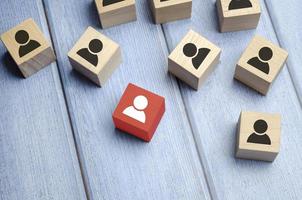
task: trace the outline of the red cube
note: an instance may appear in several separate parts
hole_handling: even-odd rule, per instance
[[[135,85],[130,83],[127,87],[122,96],[119,103],[116,108],[113,114],[113,119],[115,126],[119,129],[135,136],[145,141],[149,142],[152,138],[155,131],[165,111],[165,99],[162,97]]]

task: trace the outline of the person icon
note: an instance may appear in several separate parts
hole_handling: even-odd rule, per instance
[[[186,43],[188,44],[184,45],[183,50],[184,55],[188,57],[192,57],[192,63],[195,69],[198,69],[209,53],[210,51],[211,50],[207,48],[203,48],[197,49],[196,45],[192,43]]]
[[[248,63],[250,65],[254,67],[267,74],[269,74],[270,68],[268,63],[266,62],[268,61],[272,58],[273,54],[272,50],[268,47],[262,47],[259,51],[258,56],[259,54],[259,59],[258,57],[254,57],[249,60]]]
[[[41,44],[34,40],[31,40],[27,31],[23,30],[19,30],[15,35],[15,39],[18,44],[20,44],[19,51],[19,56],[20,58],[24,56],[41,46]]]
[[[123,1],[125,0],[103,0],[103,5],[104,7],[109,5]]]
[[[148,101],[146,97],[142,95],[138,95],[140,96],[136,96],[133,102],[133,106],[130,106],[126,108],[123,112],[123,114],[127,115],[127,116],[136,120],[140,122],[145,123],[146,121],[146,116],[144,111],[148,105]]]
[[[229,5],[228,10],[232,10],[246,8],[252,7],[252,5],[250,1],[251,0],[231,0],[230,4]]]
[[[265,120],[259,119],[261,120],[257,120],[254,124],[254,130],[255,132],[251,134],[248,138],[247,142],[250,143],[255,143],[260,144],[271,145],[271,141],[269,137],[265,132],[267,131],[268,126]]]
[[[98,39],[94,39],[90,41],[89,44],[88,48],[84,48],[80,49],[77,53],[79,55],[87,61],[96,67],[98,64],[98,57],[97,53],[99,53],[103,48],[103,43]]]

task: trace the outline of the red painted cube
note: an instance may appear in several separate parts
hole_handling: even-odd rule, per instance
[[[117,128],[130,134],[142,139],[143,140],[149,142],[152,138],[155,131],[165,111],[165,99],[162,97],[135,85],[130,83],[127,87],[122,96],[119,103],[116,108],[113,114],[113,120],[116,127]]]

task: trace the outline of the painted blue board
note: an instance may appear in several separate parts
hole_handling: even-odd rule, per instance
[[[193,1],[193,14],[191,20],[185,20],[172,23],[168,23],[163,26],[170,51],[174,48],[190,28],[198,32],[222,48],[221,62],[218,67],[197,93],[181,82],[181,91],[196,140],[197,145],[201,155],[203,165],[205,166],[206,174],[214,199],[299,199],[302,195],[301,185],[302,173],[302,148],[301,144],[302,140],[302,122],[301,107],[286,65],[282,71],[267,96],[262,96],[233,79],[235,66],[242,53],[255,34],[259,34],[278,44],[277,38],[265,5],[261,0],[262,14],[260,23],[257,29],[253,30],[229,33],[219,33],[218,28],[215,4],[214,0]],[[236,124],[241,110],[250,110],[282,113],[282,141],[280,154],[273,163],[268,163],[259,161],[241,160],[234,158],[236,135]]]
[[[302,34],[301,15],[302,11],[302,6],[301,1],[289,1],[276,0],[274,1],[266,1],[267,8],[268,10],[274,26],[274,29],[276,33],[280,43],[289,53],[289,57],[287,63],[289,70],[290,74],[292,78],[301,102],[302,94],[302,58],[301,54],[302,50],[302,42],[301,38]]]
[[[54,200],[71,199],[85,199],[86,197],[71,130],[56,64],[52,64],[38,73],[27,79],[22,78],[20,72],[9,55],[1,42],[0,47],[0,142],[0,200],[33,200],[50,199]],[[22,1],[0,0],[0,33],[4,32],[31,16],[38,23],[50,41],[43,8],[41,2],[33,0]]]
[[[66,54],[88,25],[99,27],[96,11],[91,1],[64,2],[58,1],[45,1],[46,11],[53,35],[62,79],[72,120],[88,192],[91,199],[140,199],[143,195],[147,199],[193,199],[210,198],[206,186],[208,182],[213,199],[298,199],[301,195],[301,145],[301,110],[289,74],[293,79],[296,89],[301,96],[300,76],[299,37],[298,15],[301,8],[297,1],[289,4],[279,0],[266,2],[273,22],[270,20],[264,3],[261,23],[257,30],[221,34],[217,32],[217,21],[214,1],[206,1],[194,1],[192,19],[165,24],[163,37],[161,27],[153,25],[146,1],[139,3],[139,18],[137,22],[102,31],[119,42],[123,49],[124,63],[104,88],[99,89],[81,76],[71,70]],[[0,45],[1,66],[0,71],[0,108],[1,112],[0,133],[1,159],[0,170],[0,199],[85,199],[84,193],[74,148],[73,140],[56,65],[53,64],[29,79],[24,80],[8,56],[4,47]],[[146,144],[114,130],[110,116],[130,76],[133,81],[163,95],[169,96],[168,107],[174,109],[163,120],[155,136],[155,143]],[[199,92],[194,92],[181,82],[181,97],[173,77],[165,75],[167,51],[165,39],[171,52],[190,27],[201,33],[223,49],[221,63]],[[285,68],[280,75],[268,96],[263,97],[232,79],[235,64],[246,46],[255,33],[259,33],[277,43],[272,23],[282,46],[289,51],[288,67],[291,73]],[[283,113],[282,149],[277,159],[273,164],[254,161],[234,160],[235,126],[241,109]],[[0,32],[5,31],[28,17],[33,17],[42,27],[46,34],[47,29],[42,6],[40,1],[21,1],[23,6],[20,12],[20,1],[0,1]],[[190,123],[197,143],[198,155],[191,134]],[[90,103],[90,99],[105,100],[104,104]],[[146,48],[147,52],[133,52],[137,47]],[[146,71],[145,64],[151,67]],[[178,171],[181,177],[175,177]],[[202,173],[206,173],[206,182]],[[185,118],[188,112],[189,121]],[[178,123],[170,122],[171,118]],[[198,154],[202,163],[199,163]],[[138,57],[143,56],[142,61]]]
[[[167,49],[161,26],[153,24],[147,0],[136,1],[137,7],[138,21],[101,31],[97,11],[92,0],[71,0],[67,1],[55,0],[45,0],[46,11],[58,58],[58,63],[70,113],[80,157],[82,163],[85,182],[88,188],[88,194],[91,199],[126,199],[137,200],[144,199],[148,200],[166,199],[175,200],[184,199],[197,200],[210,198],[191,130],[186,115],[182,99],[175,79],[167,74]],[[145,143],[135,138],[115,130],[111,115],[129,81],[133,83],[166,97],[166,112],[151,142]],[[121,45],[123,62],[102,89],[98,87],[79,74],[73,71],[66,54],[72,47],[88,26],[92,26]]]

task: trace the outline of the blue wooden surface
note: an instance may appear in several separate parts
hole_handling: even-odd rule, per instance
[[[89,197],[96,199],[196,199],[208,198],[207,189],[188,121],[186,117],[181,97],[174,78],[166,75],[166,64],[167,52],[160,26],[154,25],[151,21],[151,15],[146,1],[137,1],[138,22],[123,25],[103,31],[99,30],[121,45],[123,58],[123,63],[103,88],[97,87],[73,71],[66,55],[85,29],[90,25],[100,27],[95,7],[91,1],[83,0],[56,1],[50,0],[45,2],[48,17],[53,37],[54,45],[57,49],[58,63],[75,133],[76,141],[85,173],[85,181],[89,189]],[[152,142],[148,144],[115,130],[111,115],[129,81],[166,97],[166,106],[167,110]]]
[[[34,17],[50,41],[49,30],[58,61],[28,79],[22,79],[15,65],[7,54],[4,45],[0,46],[0,199],[137,199],[260,199],[301,199],[302,193],[302,135],[302,118],[301,105],[299,100],[302,96],[301,49],[302,43],[300,39],[302,32],[300,15],[302,8],[298,0],[289,2],[278,0],[262,2],[262,14],[258,28],[254,30],[219,34],[214,0],[193,0],[193,9],[192,18],[162,25],[154,25],[147,0],[137,0],[138,21],[104,30],[100,29],[97,12],[92,0],[23,0],[1,0],[0,5],[0,34],[29,17]],[[166,97],[166,112],[151,143],[146,143],[115,130],[110,116],[129,81]],[[257,161],[239,160],[234,158],[235,128],[241,109],[282,113],[282,141],[280,154],[272,164]],[[222,48],[221,63],[199,91],[194,91],[167,73],[167,56],[191,27]],[[122,49],[123,62],[103,88],[99,88],[72,70],[66,54],[87,27],[92,26],[119,43]],[[251,39],[256,34],[260,34],[285,48],[290,54],[286,65],[267,96],[262,96],[233,79],[235,64]]]
[[[0,133],[0,199],[7,200],[74,199],[85,199],[86,195],[84,189],[81,173],[73,139],[71,126],[69,121],[61,84],[56,63],[52,64],[43,70],[28,79],[24,79],[13,62],[11,57],[6,53],[6,49],[1,44],[0,51]],[[4,32],[27,18],[32,17],[39,24],[46,36],[50,39],[43,7],[41,1],[18,1],[2,0],[0,3],[0,33]]]
[[[301,2],[297,1],[291,1],[291,2],[280,0],[274,1],[266,1],[267,7],[272,20],[273,21],[274,29],[278,37],[280,43],[283,47],[287,49],[290,55],[290,59],[288,59],[287,65],[289,69],[291,76],[297,91],[297,93],[300,98],[300,103],[302,96],[302,72],[301,68],[302,64],[302,58],[301,54],[302,50],[301,40],[302,30],[302,24],[301,20],[300,15],[302,11],[302,6]]]
[[[262,2],[262,14],[260,23],[256,30],[222,34],[217,32],[217,21],[215,16],[213,0],[195,1],[193,10],[201,14],[193,16],[191,20],[181,22],[171,23],[164,25],[168,43],[171,50],[190,27],[196,30],[222,48],[221,62],[214,74],[210,76],[202,89],[197,92],[191,90],[185,85],[181,83],[181,89],[184,100],[193,129],[197,144],[205,159],[202,160],[208,168],[208,178],[212,184],[212,189],[219,199],[265,199],[297,199],[301,194],[302,183],[301,154],[302,148],[300,144],[302,140],[301,132],[302,124],[301,106],[289,75],[287,66],[283,69],[267,96],[262,96],[233,79],[236,62],[254,35],[259,34],[278,44],[274,30],[264,2]],[[282,113],[282,140],[281,151],[274,163],[266,163],[255,161],[238,160],[234,158],[234,152],[236,125],[241,110],[252,110]]]

